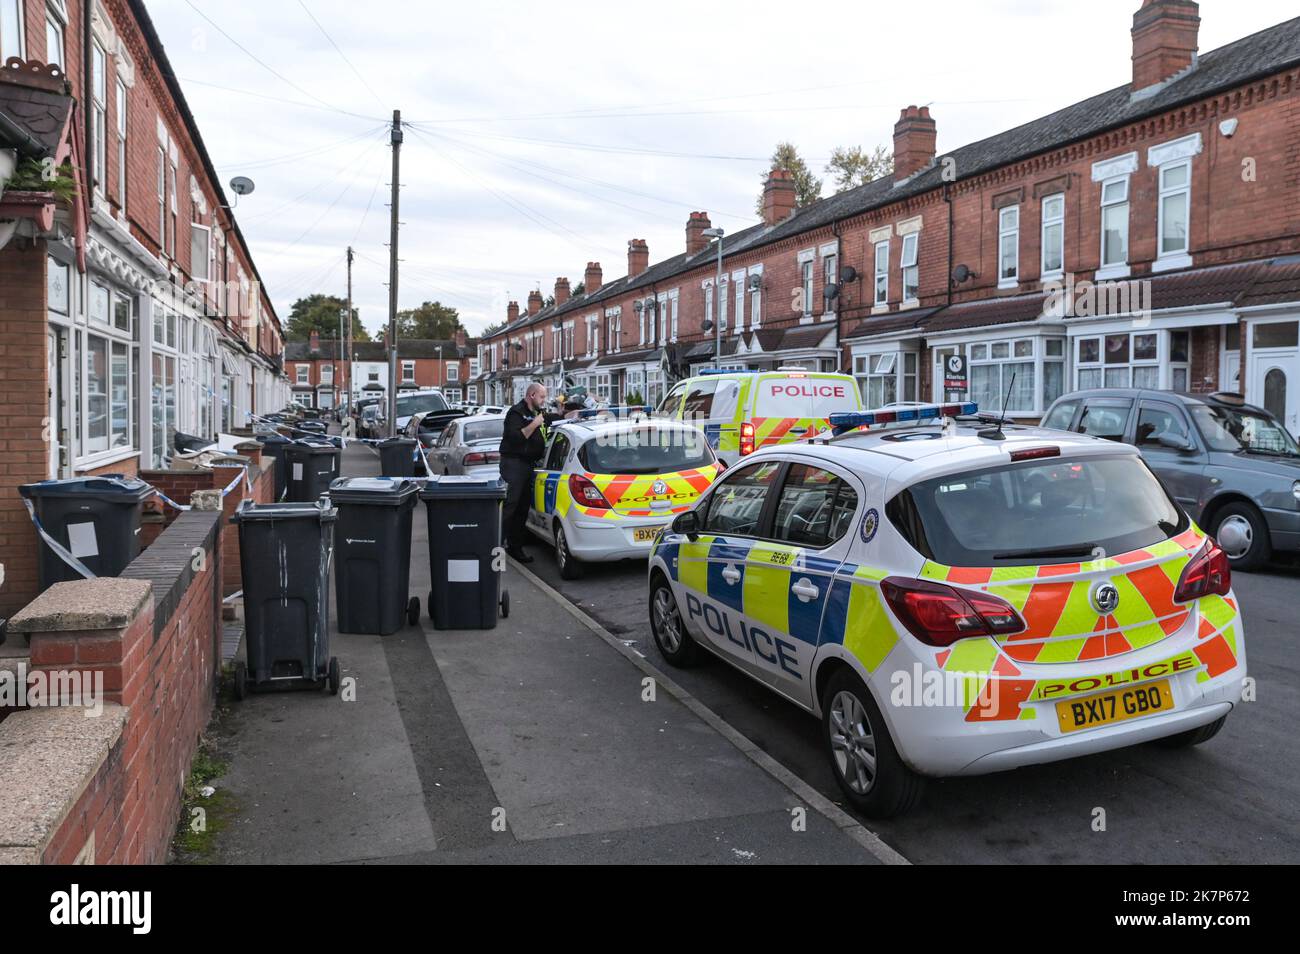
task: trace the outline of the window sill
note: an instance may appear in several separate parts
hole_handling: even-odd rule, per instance
[[[1158,258],[1152,263],[1152,272],[1156,273],[1193,267],[1193,260],[1189,253],[1177,253]]]
[[[1060,270],[1042,272],[1039,283],[1060,282],[1064,280],[1064,272]]]
[[[919,299],[905,299],[899,306],[900,311],[917,308],[920,304]]]
[[[1003,279],[999,281],[997,286],[998,290],[1013,290],[1018,289],[1020,284],[1018,279]]]
[[[83,473],[134,458],[138,458],[142,454],[140,450],[133,448],[127,448],[104,452],[100,452],[91,456],[80,458],[74,463],[74,472]]]
[[[1106,266],[1100,268],[1095,272],[1094,281],[1100,281],[1129,278],[1131,271],[1129,265],[1125,263],[1126,264]]]
[[[876,304],[871,310],[870,314],[873,315],[887,314],[890,310],[888,304]]]

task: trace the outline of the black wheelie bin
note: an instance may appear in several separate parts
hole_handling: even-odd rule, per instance
[[[284,456],[287,470],[286,481],[286,501],[291,502],[313,502],[327,492],[331,482],[339,476],[341,448],[327,438],[306,438],[284,445],[280,453]]]
[[[18,486],[19,493],[31,502],[42,528],[96,576],[118,576],[139,554],[139,537],[143,503],[153,492],[153,487],[140,479],[116,474],[89,477],[49,480]],[[82,574],[66,562],[41,540],[38,570],[39,585],[42,591],[57,582],[83,579]]]
[[[335,587],[338,632],[389,635],[402,627],[404,617],[411,626],[419,623],[419,598],[409,596],[412,515],[420,486],[413,479],[385,476],[339,478],[330,485],[329,498],[338,513],[335,535]]]
[[[379,450],[382,475],[394,477],[411,477],[416,475],[416,465],[415,458],[417,441],[411,438],[393,437],[378,442],[376,446]]]
[[[499,611],[503,619],[509,615],[509,594],[501,586],[501,574],[495,566],[501,539],[501,513],[507,485],[500,479],[457,475],[428,478],[419,496],[426,504],[432,589],[429,596],[429,614],[436,629],[490,629],[496,626]]]
[[[245,498],[230,520],[238,526],[244,602],[246,665],[242,660],[235,665],[235,695],[242,700],[248,689],[298,685],[327,686],[332,694],[337,692],[340,679],[339,661],[329,655],[329,576],[337,512],[327,500],[258,505]]]

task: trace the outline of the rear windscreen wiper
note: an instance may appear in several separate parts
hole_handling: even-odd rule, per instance
[[[1092,556],[1097,549],[1099,545],[1094,543],[1082,543],[1051,548],[1031,549],[998,554],[994,556],[994,560],[1004,560],[1040,557]]]

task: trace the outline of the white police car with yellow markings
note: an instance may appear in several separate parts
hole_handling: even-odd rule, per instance
[[[825,746],[840,786],[854,807],[876,818],[896,814],[916,802],[924,777],[985,773],[1153,741],[1194,745],[1215,735],[1241,696],[1246,667],[1242,625],[1224,553],[1182,511],[1132,447],[1099,439],[978,418],[974,405],[927,406],[832,416],[837,437],[759,451],[726,473],[658,538],[649,562],[649,609],[656,645],[671,665],[690,665],[705,648],[822,719]]]
[[[542,466],[535,471],[533,505],[528,517],[528,529],[553,546],[561,576],[572,580],[582,575],[584,562],[647,557],[657,535],[674,516],[689,509],[724,468],[700,430],[688,424],[648,418],[649,408],[612,408],[581,412],[580,420],[560,422],[550,428]]]

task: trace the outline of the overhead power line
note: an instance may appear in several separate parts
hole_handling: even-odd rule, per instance
[[[385,105],[383,101],[366,80],[352,62],[346,55],[307,6],[304,0],[298,0],[299,4],[321,33],[344,61],[364,87],[369,91],[381,108]]]

